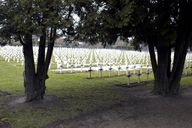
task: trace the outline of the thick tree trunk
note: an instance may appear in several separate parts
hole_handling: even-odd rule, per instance
[[[25,38],[25,45],[23,46],[23,50],[25,62],[24,75],[24,81],[25,91],[26,97],[26,101],[32,101],[36,96],[35,78],[35,70],[34,59],[33,55],[32,42],[32,35],[26,35]]]
[[[45,53],[46,37],[46,28],[44,28],[42,32],[42,34],[40,38],[39,47],[38,57],[37,70],[36,79],[37,91],[38,95],[37,98],[39,99],[43,99],[45,92],[46,87],[45,84],[45,80],[47,80],[43,78],[43,75],[45,63]]]
[[[23,45],[23,49],[25,62],[24,81],[25,91],[26,97],[26,101],[28,102],[36,100],[40,100],[44,98],[46,86],[45,87],[45,82],[48,77],[47,72],[48,74],[48,68],[50,63],[54,45],[56,34],[56,29],[51,29],[50,35],[50,39],[48,45],[47,51],[46,58],[45,57],[46,34],[45,30],[40,38],[39,50],[37,68],[37,72],[35,71],[35,67],[33,54],[32,35],[26,35],[25,38]]]
[[[150,49],[149,49],[151,60],[152,65],[154,73],[155,79],[154,90],[153,90],[155,94],[166,95],[175,95],[179,94],[180,84],[181,79],[185,61],[186,56],[188,47],[191,40],[191,36],[192,34],[188,34],[182,33],[176,42],[175,47],[175,52],[173,66],[171,70],[171,47],[165,46],[159,46],[157,49],[158,57],[156,60],[154,53],[154,47],[152,50],[152,44]]]
[[[170,66],[169,60],[170,56],[169,51],[169,47],[158,47],[158,60],[157,71],[156,73],[157,79],[155,80],[154,91],[155,94],[165,95],[169,94],[169,84],[168,69]]]
[[[45,79],[42,79],[41,75],[40,77],[38,76],[36,76],[35,83],[36,88],[37,86],[36,91],[36,96],[34,100],[42,100],[44,98],[45,92]]]
[[[180,83],[182,76],[182,74],[184,66],[185,61],[188,48],[190,42],[189,39],[190,36],[188,36],[187,39],[180,40],[176,45],[175,54],[174,60],[172,73],[170,79],[170,88],[169,86],[170,93],[174,94],[178,94],[179,92],[180,87]]]
[[[33,53],[33,47],[31,41],[29,41],[31,39],[28,39],[28,41],[26,39],[25,43],[26,42],[24,46],[23,47],[25,62],[24,80],[25,91],[26,97],[26,101],[28,102],[36,100],[40,100],[43,99],[45,92],[45,81],[48,77],[47,76],[47,71],[44,71],[45,67],[46,67],[45,62],[45,55],[44,50],[45,52],[45,46],[44,44],[40,46],[39,47],[38,63],[37,66],[37,74],[35,71],[35,67]],[[45,77],[44,78],[44,73],[46,73]]]

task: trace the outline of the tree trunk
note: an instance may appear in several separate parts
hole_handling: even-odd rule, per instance
[[[178,94],[179,92],[180,87],[180,83],[182,76],[182,74],[185,62],[187,52],[188,48],[188,47],[190,43],[191,34],[185,34],[185,37],[182,32],[180,35],[182,36],[180,38],[177,42],[175,51],[175,55],[174,60],[172,73],[170,79],[170,88],[169,86],[170,93],[174,94]]]
[[[154,93],[156,94],[165,95],[169,94],[169,84],[168,69],[170,67],[169,62],[170,55],[169,52],[169,47],[165,47],[161,46],[162,47],[158,47],[158,62],[156,75],[157,77],[155,81],[154,89]]]
[[[33,55],[32,42],[32,35],[26,35],[25,38],[25,45],[23,46],[23,50],[25,62],[24,75],[23,73],[24,77],[24,81],[25,91],[26,97],[26,101],[32,101],[36,96],[35,78],[35,70],[34,59]]]
[[[25,93],[26,97],[26,102],[30,102],[35,100],[39,100],[43,99],[45,92],[45,81],[48,77],[47,76],[47,71],[44,71],[45,67],[46,67],[45,62],[45,50],[46,34],[42,36],[41,37],[39,47],[38,61],[37,68],[37,74],[35,71],[35,66],[33,54],[32,36],[33,35],[26,35],[25,38],[25,42],[23,46],[23,50],[25,61],[24,78]],[[45,78],[44,76],[44,72],[46,73]],[[51,58],[51,55],[50,56]]]
[[[152,66],[152,69],[154,74],[154,78],[156,81],[157,77],[157,64],[155,52],[153,41],[148,41],[148,46],[150,57],[151,62]]]
[[[175,45],[175,52],[173,66],[171,70],[171,47],[167,46],[159,46],[157,49],[158,57],[157,59],[155,58],[154,49],[152,45],[150,46],[149,47],[150,56],[155,78],[154,90],[153,90],[155,94],[166,95],[175,95],[179,94],[180,84],[181,79],[185,61],[186,56],[188,47],[191,40],[192,35],[191,33],[187,34],[186,35],[183,31],[182,33],[180,33]],[[157,62],[156,60],[158,60],[158,64]]]
[[[40,37],[39,47],[38,56],[37,71],[36,78],[37,92],[38,94],[37,99],[43,99],[45,92],[46,87],[45,84],[45,80],[47,79],[44,79],[43,75],[45,63],[45,50],[46,46],[45,48],[46,42],[46,29],[45,27],[42,31],[42,35]]]
[[[42,76],[36,76],[35,83],[36,88],[37,86],[36,91],[36,96],[34,100],[41,100],[44,98],[45,92],[45,88],[46,90],[45,85],[45,80],[47,79],[42,79]]]

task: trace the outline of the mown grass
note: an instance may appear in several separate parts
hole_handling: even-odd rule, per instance
[[[23,80],[22,76],[23,68],[15,63],[7,63],[0,59],[0,90],[5,91],[11,93],[11,96],[0,97],[0,120],[6,120],[11,122],[13,128],[34,128],[42,126],[58,120],[70,119],[78,116],[83,114],[92,113],[102,110],[109,109],[115,105],[124,102],[128,101],[130,96],[127,92],[128,88],[119,87],[114,85],[127,84],[127,79],[125,75],[120,77],[114,77],[108,78],[108,72],[103,73],[104,78],[99,78],[99,72],[92,72],[93,79],[87,79],[89,73],[68,73],[58,74],[52,71],[49,72],[49,78],[46,83],[47,87],[46,91],[46,95],[51,96],[56,96],[60,98],[60,103],[53,105],[55,102],[50,102],[51,107],[44,105],[45,106],[31,105],[30,103],[26,105],[18,107],[12,107],[6,105],[7,100],[14,96],[24,96]],[[192,83],[189,77],[182,79],[183,84],[189,85]],[[135,82],[138,80],[137,76],[131,77],[131,82]],[[146,76],[144,74],[141,78],[142,80],[146,80]],[[113,72],[112,76],[117,75],[117,72]],[[152,74],[149,79],[151,80],[153,79]]]

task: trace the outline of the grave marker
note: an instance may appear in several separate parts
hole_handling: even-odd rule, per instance
[[[130,80],[131,74],[129,70],[127,73],[128,82],[127,85],[130,85]]]
[[[147,65],[146,72],[146,74],[147,78],[146,78],[148,82],[150,73],[149,66],[150,65]]]
[[[102,78],[102,74],[103,70],[102,66],[100,66],[99,71],[99,77]]]
[[[141,81],[141,78],[140,78],[142,74],[140,69],[139,71],[138,69],[138,74],[137,72],[138,78],[138,83],[142,82]]]
[[[91,66],[90,66],[88,71],[89,73],[88,79],[89,77],[91,80],[92,76],[92,71],[93,71]]]
[[[121,68],[119,64],[118,71],[118,76],[122,75],[120,73]]]
[[[111,73],[113,68],[110,66],[109,71],[109,77],[111,77]]]

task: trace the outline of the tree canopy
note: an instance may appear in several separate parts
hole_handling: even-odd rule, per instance
[[[134,8],[136,8],[135,2],[131,0],[123,0],[119,1],[109,0],[103,0],[105,1],[100,0],[90,1],[88,2],[76,4],[77,6],[77,13],[81,19],[78,27],[77,30],[79,33],[80,37],[81,37],[88,41],[92,43],[101,42],[105,45],[108,44],[113,44],[116,40],[118,36],[127,37],[132,35],[130,34],[132,30],[128,28],[133,25],[132,24],[132,14],[134,10]]]

